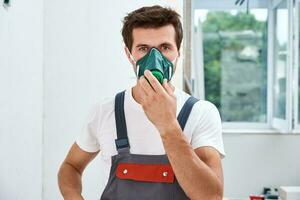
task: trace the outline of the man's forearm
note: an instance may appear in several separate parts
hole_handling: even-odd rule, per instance
[[[65,200],[83,200],[82,196],[81,195],[82,190],[81,175],[73,166],[67,163],[63,163],[59,171],[58,176],[58,182],[61,193],[63,196]]]
[[[170,127],[166,129],[166,133],[162,135],[162,139],[165,150],[174,172],[179,183],[188,196],[192,199],[208,199],[206,200],[215,199],[222,199],[223,190],[221,182],[216,175],[197,155],[190,144],[185,136],[182,132],[180,127],[178,123],[170,124]]]

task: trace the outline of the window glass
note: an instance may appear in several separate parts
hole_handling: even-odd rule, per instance
[[[248,14],[244,11],[231,10],[223,11],[212,11],[203,9],[195,10],[195,28],[201,27],[203,35],[203,40],[205,91],[205,99],[210,101],[216,105],[220,112],[223,122],[266,122],[267,118],[267,111],[266,107],[267,101],[267,19],[268,13],[267,9],[250,9]],[[201,26],[198,25],[201,21]]]

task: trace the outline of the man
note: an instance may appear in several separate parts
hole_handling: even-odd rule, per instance
[[[177,60],[180,55],[179,51],[182,39],[182,26],[177,13],[171,9],[157,6],[139,8],[128,14],[124,19],[122,34],[125,45],[125,52],[137,76],[137,82],[135,86],[126,90],[123,94],[123,101],[119,101],[122,108],[117,106],[117,97],[109,99],[96,105],[92,111],[84,132],[79,135],[61,166],[58,175],[59,186],[64,199],[84,199],[81,195],[82,188],[81,181],[81,176],[88,163],[92,161],[99,152],[107,166],[104,170],[107,175],[104,180],[107,184],[101,199],[130,199],[130,195],[135,192],[127,185],[125,175],[130,175],[126,169],[118,171],[121,166],[116,160],[125,148],[128,153],[130,148],[131,153],[143,155],[160,155],[166,154],[166,162],[158,167],[168,167],[168,162],[171,166],[168,172],[176,174],[176,181],[170,179],[172,183],[177,183],[173,197],[178,194],[183,195],[181,199],[222,199],[223,193],[223,176],[221,160],[225,155],[223,146],[221,122],[219,113],[215,106],[209,102],[204,100],[194,101],[185,128],[177,119],[178,114],[183,109],[185,102],[192,98],[186,93],[173,86],[170,81],[171,76],[176,69]],[[141,199],[149,195],[148,189],[167,196],[171,191],[160,190],[156,187],[166,180],[161,180],[162,177],[158,177],[153,187],[140,180],[155,182],[151,177],[146,177],[145,170],[158,170],[151,165],[138,168],[139,162],[134,169],[145,172],[141,175],[137,174],[132,179],[136,187],[143,184],[143,190],[133,195],[145,195],[138,197]],[[159,76],[145,66],[141,71],[142,61],[146,59],[153,59],[159,63],[164,61],[171,66],[170,74],[161,73],[162,77],[167,80],[159,81]],[[126,133],[125,138],[119,138],[121,126]],[[124,114],[122,120],[117,119],[122,110]],[[115,189],[114,181],[119,181],[119,186]],[[164,182],[161,187],[166,188],[170,186]],[[147,156],[143,156],[143,162],[147,162]],[[168,177],[168,173],[164,171],[163,176]],[[120,192],[123,196],[118,198]],[[159,199],[154,197],[149,199]],[[118,147],[127,147],[122,149]]]

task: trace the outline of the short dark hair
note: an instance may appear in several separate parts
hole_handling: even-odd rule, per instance
[[[177,48],[179,51],[183,36],[182,25],[180,21],[180,16],[177,12],[170,8],[165,8],[158,5],[148,7],[143,7],[133,11],[129,13],[124,17],[123,22],[122,34],[123,40],[127,48],[131,51],[133,43],[133,37],[132,33],[134,28],[159,28],[163,26],[171,24],[175,30],[175,39]]]

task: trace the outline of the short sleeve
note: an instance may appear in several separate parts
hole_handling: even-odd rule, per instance
[[[100,150],[100,146],[97,137],[97,129],[99,120],[100,108],[100,104],[94,104],[90,110],[86,119],[83,124],[82,129],[79,135],[77,136],[76,141],[77,145],[83,150],[87,152],[96,152]]]
[[[206,146],[210,146],[216,149],[219,153],[222,159],[223,158],[225,157],[225,153],[224,149],[222,133],[222,125],[220,115],[218,110],[215,106],[215,105],[208,101],[202,100],[201,100],[195,104],[193,110],[195,109],[195,113],[197,113],[199,117],[197,118],[196,125],[192,133],[191,144],[194,150],[195,148]]]

